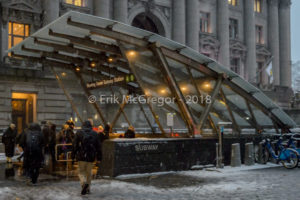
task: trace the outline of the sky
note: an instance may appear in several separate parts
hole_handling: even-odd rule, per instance
[[[292,62],[300,61],[300,0],[292,0],[291,17],[291,23],[292,45]]]

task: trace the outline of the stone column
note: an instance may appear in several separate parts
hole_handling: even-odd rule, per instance
[[[200,26],[199,19],[199,9],[198,0],[186,0],[186,45],[198,51],[199,49],[199,36]]]
[[[172,21],[172,39],[182,44],[185,44],[185,28],[186,30],[185,23],[185,0],[173,0],[172,3],[173,3],[172,8],[173,6]]]
[[[43,8],[45,12],[44,13],[44,20],[43,24],[44,26],[50,23],[59,17],[60,4],[60,0],[44,0],[43,3]]]
[[[255,21],[255,15],[253,7],[254,3],[254,0],[245,0],[244,3],[244,31],[245,43],[247,48],[245,66],[245,78],[251,83],[255,83],[256,79],[257,64],[256,61],[256,50]]]
[[[110,4],[110,0],[94,0],[94,15],[105,18],[109,18]]]
[[[280,1],[279,12],[279,35],[280,55],[280,85],[284,86],[291,87],[291,31],[290,22],[291,24],[290,16],[291,12],[290,11],[291,0],[282,0]]]
[[[113,9],[114,9],[113,14],[114,12],[114,20],[125,23],[127,23],[128,13],[128,0],[114,0]]]
[[[228,0],[217,0],[217,36],[220,43],[220,48],[219,52],[218,61],[222,64],[227,67],[230,67],[230,55],[229,36],[229,15],[228,4]]]
[[[279,29],[278,10],[278,0],[269,0],[268,3],[268,26],[269,24],[268,30],[269,48],[271,52],[273,57],[272,64],[273,70],[272,68],[273,76],[273,84],[275,85],[279,85],[280,83],[280,72],[279,67],[280,63],[279,54]]]

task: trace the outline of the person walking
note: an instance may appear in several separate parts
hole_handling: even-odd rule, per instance
[[[47,161],[51,160],[51,166],[50,171],[52,171],[55,167],[55,154],[56,136],[56,125],[48,121],[42,130],[43,135],[44,137],[45,149],[44,154],[45,152],[45,158]]]
[[[32,184],[36,184],[39,175],[39,171],[42,166],[44,159],[43,151],[44,147],[44,137],[42,133],[40,125],[36,123],[32,123],[29,127],[28,132],[24,135],[23,140],[21,144],[24,148],[24,161],[23,166],[25,170],[27,175],[31,180]]]
[[[85,121],[82,125],[82,129],[78,131],[77,132],[74,139],[72,153],[72,159],[74,163],[75,157],[78,162],[78,174],[80,181],[82,190],[81,191],[81,195],[85,195],[90,193],[90,188],[92,176],[92,172],[93,164],[97,158],[98,163],[99,162],[100,162],[102,158],[101,144],[96,132],[92,130],[92,125],[90,121]]]
[[[12,163],[12,158],[14,155],[17,132],[15,124],[10,124],[9,128],[5,131],[2,137],[2,143],[4,144],[5,148],[5,153],[7,161],[7,163]]]

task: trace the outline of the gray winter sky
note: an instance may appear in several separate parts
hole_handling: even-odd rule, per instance
[[[292,2],[291,19],[292,45],[292,60],[293,62],[300,61],[300,0],[293,0]]]

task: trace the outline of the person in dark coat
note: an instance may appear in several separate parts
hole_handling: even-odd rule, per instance
[[[125,132],[124,138],[135,138],[135,134],[134,127],[133,126],[129,126],[128,130]]]
[[[103,141],[109,138],[109,132],[106,132],[105,134],[104,129],[101,125],[98,127],[98,132],[97,130],[98,137],[101,143],[105,142]]]
[[[44,159],[43,151],[44,147],[44,137],[42,133],[40,125],[36,123],[32,123],[29,127],[28,132],[24,135],[23,140],[21,143],[22,146],[24,146],[24,161],[23,166],[26,171],[26,173],[31,179],[32,184],[36,184],[39,174],[39,170],[42,166]]]
[[[42,131],[43,133],[45,145],[45,154],[47,154],[51,156],[52,166],[54,169],[55,161],[56,161],[55,154],[56,136],[56,125],[51,123],[52,122],[47,122],[44,127]]]
[[[107,123],[104,128],[104,132],[103,130],[106,139],[109,139],[109,134],[110,134],[112,130],[110,129],[112,129],[110,124],[108,123]]]
[[[78,174],[82,188],[81,193],[83,195],[90,193],[90,186],[91,184],[93,163],[96,159],[99,162],[102,158],[101,144],[96,132],[92,130],[92,125],[90,121],[85,121],[82,125],[82,129],[78,131],[77,132],[74,139],[72,153],[72,159],[74,162],[75,158],[78,162]]]
[[[25,136],[27,131],[28,131],[28,125],[25,125],[25,127],[23,131],[21,132],[23,133],[18,134],[16,138],[16,143],[18,146],[18,147],[22,149],[21,155],[17,158],[19,161],[19,163],[24,156],[24,146],[22,146],[23,137]]]
[[[10,126],[4,133],[2,137],[2,143],[4,144],[5,148],[5,154],[7,158],[7,163],[11,163],[12,161],[12,159],[11,159],[14,155],[17,132],[15,124],[10,124]]]

